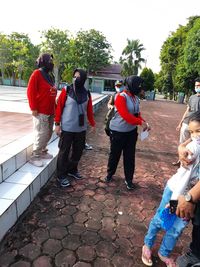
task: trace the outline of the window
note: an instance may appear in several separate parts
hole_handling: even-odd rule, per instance
[[[108,91],[115,92],[115,84],[114,86],[115,82],[114,80],[105,80],[104,89],[104,91]]]

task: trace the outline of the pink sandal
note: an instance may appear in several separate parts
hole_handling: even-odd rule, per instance
[[[152,266],[153,264],[151,257],[151,253],[152,253],[150,249],[151,248],[149,248],[145,245],[143,245],[142,250],[142,262],[147,266]]]
[[[161,261],[165,263],[167,267],[176,267],[177,266],[173,259],[171,258],[166,257],[161,255],[161,254],[158,253],[158,255]]]

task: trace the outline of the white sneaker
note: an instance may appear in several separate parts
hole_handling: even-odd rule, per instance
[[[29,161],[29,163],[37,167],[43,167],[44,165],[41,159],[41,158],[36,157],[32,157]]]
[[[86,143],[85,144],[85,150],[92,150],[94,148],[92,146]]]
[[[40,158],[45,159],[52,159],[53,157],[53,155],[48,153],[42,153],[40,156]]]

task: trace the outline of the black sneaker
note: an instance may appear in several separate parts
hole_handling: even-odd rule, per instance
[[[67,187],[71,185],[68,179],[66,178],[60,178],[62,179],[58,178],[57,179],[58,184],[59,182],[60,187]]]
[[[78,180],[83,179],[83,178],[80,174],[79,172],[71,172],[73,173],[68,173],[68,176],[70,176]]]
[[[136,188],[135,187],[133,183],[131,182],[129,182],[125,181],[126,186],[128,190],[132,190]]]
[[[104,181],[108,183],[112,181],[112,176],[110,177],[111,176],[106,176],[104,180]]]
[[[191,251],[188,251],[188,252],[177,258],[176,263],[178,267],[195,267],[200,266],[200,259],[195,256]]]

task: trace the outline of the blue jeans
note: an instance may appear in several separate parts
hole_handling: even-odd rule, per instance
[[[144,240],[145,245],[151,248],[154,244],[156,237],[157,233],[162,229],[161,226],[161,221],[159,213],[169,202],[171,198],[172,192],[169,188],[169,187],[166,186],[164,190],[161,202],[155,214],[150,223],[149,228]],[[188,222],[178,217],[177,217],[172,227],[167,231],[166,232],[163,238],[162,242],[160,246],[159,253],[163,256],[168,257],[171,252],[173,249],[177,241],[183,230],[188,223]]]

